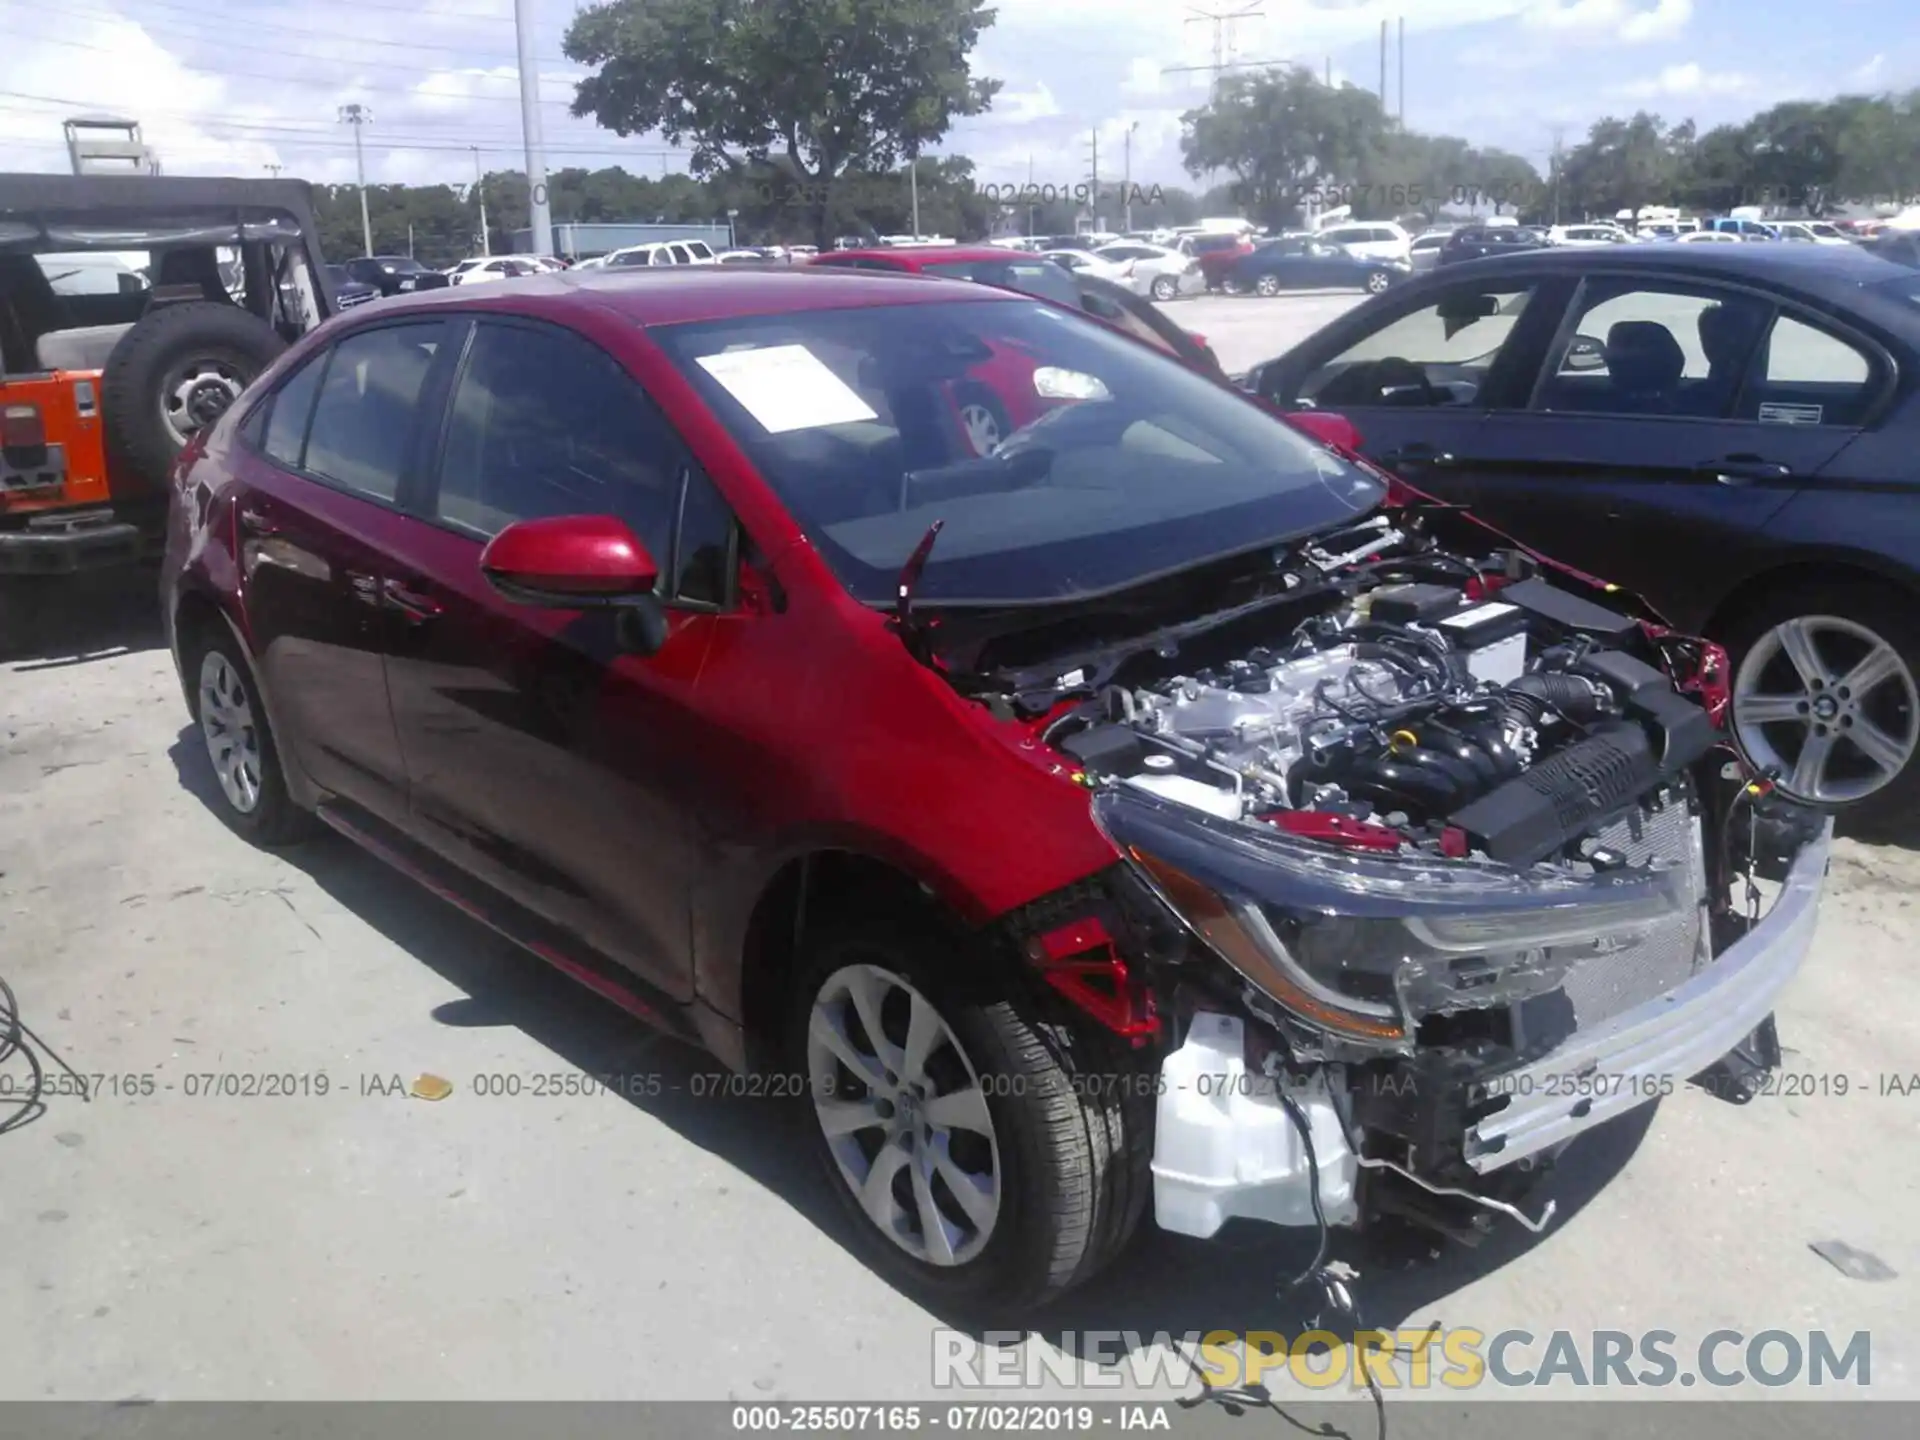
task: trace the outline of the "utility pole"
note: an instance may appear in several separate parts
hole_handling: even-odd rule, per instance
[[[1180,67],[1185,68],[1209,68],[1213,77],[1213,84],[1217,87],[1221,76],[1233,61],[1229,58],[1238,54],[1234,31],[1238,20],[1263,14],[1260,0],[1253,0],[1236,8],[1213,10],[1191,7],[1191,13],[1185,24],[1206,23],[1213,25],[1211,67]]]
[[[909,157],[910,202],[911,212],[911,230],[916,242],[921,238],[921,230],[917,183],[917,154]]]
[[[1098,138],[1098,129],[1096,126],[1091,133],[1090,142],[1090,163],[1091,203],[1093,224],[1096,229],[1101,225],[1101,191]]]
[[[1406,81],[1405,62],[1405,45],[1406,33],[1404,16],[1398,19],[1398,51],[1397,56],[1398,86],[1397,107],[1399,122],[1404,130],[1405,124],[1405,85]]]
[[[531,234],[531,252],[547,257],[553,254],[552,224],[541,126],[538,73],[534,52],[534,0],[515,0],[515,19]]]
[[[408,254],[411,259],[415,254],[414,224],[410,220],[408,223]]]
[[[1331,89],[1333,86],[1333,82],[1331,60],[1331,55],[1325,56],[1325,81],[1327,88]]]
[[[1131,142],[1134,134],[1139,127],[1139,121],[1130,123],[1124,137],[1123,188],[1122,198],[1123,208],[1123,231],[1131,232],[1133,228],[1131,210]]]
[[[370,257],[374,252],[367,197],[362,140],[362,131],[366,125],[372,123],[373,115],[369,108],[356,102],[339,107],[339,120],[353,127],[360,207],[363,224],[364,253]]]
[[[1036,208],[1032,201],[1035,193],[1034,182],[1034,160],[1031,152],[1029,158],[1027,188],[1026,192],[1029,198],[1029,202],[1027,206],[1027,234],[1030,239],[1035,235],[1035,212]]]
[[[1380,27],[1379,85],[1379,99],[1383,115],[1389,114],[1388,107],[1388,22],[1383,18]]]
[[[479,147],[469,146],[473,154],[476,178],[475,190],[478,201],[482,255],[490,257],[490,233]]]
[[[264,163],[263,168],[269,172],[274,178],[278,178],[284,167],[282,164],[270,163]]]
[[[1564,126],[1556,125],[1551,128],[1553,143],[1550,164],[1552,179],[1552,222],[1555,226],[1561,223],[1561,199]]]

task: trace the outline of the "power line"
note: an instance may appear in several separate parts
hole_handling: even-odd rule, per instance
[[[266,80],[275,84],[336,92],[348,90],[367,94],[417,98],[435,93],[418,89],[359,85],[347,80],[310,79],[277,73],[255,74],[216,69],[191,64],[173,57],[168,56],[179,69],[228,81]],[[424,73],[418,66],[376,65],[371,62],[344,60],[329,62],[355,69],[372,68],[392,69],[426,78],[428,74],[453,74],[479,81],[518,83],[517,74],[502,75],[478,70],[451,70]],[[116,48],[0,28],[0,33],[39,42],[98,53],[121,54]],[[443,97],[478,103],[518,104],[518,96],[456,95]],[[235,45],[226,48],[257,50],[285,56],[285,50]],[[554,99],[540,102],[547,105],[571,106],[570,100]]]
[[[300,37],[321,43],[446,52],[467,55],[474,54],[474,46],[341,35],[337,33],[257,21],[249,17],[232,22],[244,25],[249,32],[268,32]],[[212,25],[215,32],[208,38],[220,40],[222,48],[238,48],[226,37],[230,32],[218,16],[210,14],[204,7],[171,4],[163,0],[142,0],[142,8],[158,9],[190,17],[195,26]],[[136,16],[124,11],[104,11],[70,7],[61,10],[62,17],[75,16],[136,24],[146,28]],[[163,22],[166,33],[175,33],[187,22],[169,19]],[[572,63],[559,56],[541,56],[541,60],[551,63]],[[356,4],[355,9],[372,8]]]

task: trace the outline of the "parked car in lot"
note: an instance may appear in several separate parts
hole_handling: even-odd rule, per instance
[[[1216,291],[1222,288],[1225,275],[1242,256],[1251,252],[1255,245],[1247,233],[1237,232],[1227,233],[1196,233],[1183,237],[1176,248],[1199,264],[1206,290]]]
[[[1551,227],[1546,235],[1549,243],[1563,246],[1586,247],[1633,243],[1635,236],[1618,226],[1609,224],[1577,224]]]
[[[384,296],[445,287],[452,282],[444,272],[432,270],[411,256],[374,256],[348,260],[342,265],[351,279],[375,287]]]
[[[333,315],[338,303],[325,276],[308,187],[299,181],[0,174],[0,577],[39,576],[131,564],[158,552],[170,471],[183,448],[220,415],[290,342]]]
[[[1119,281],[1136,292],[1161,302],[1204,291],[1206,283],[1197,259],[1171,247],[1158,245],[1139,239],[1124,239],[1093,251],[1097,259],[1122,265],[1125,270]]]
[[[1640,624],[1620,597],[1535,559],[1453,512],[1432,509],[1298,427],[1108,328],[1011,290],[849,271],[715,269],[676,277],[545,277],[394,302],[347,317],[296,347],[185,458],[175,493],[163,587],[169,640],[229,825],[270,844],[321,820],[635,1014],[800,1097],[813,1156],[873,1264],[930,1301],[1017,1314],[1110,1265],[1141,1221],[1205,1237],[1236,1216],[1326,1232],[1393,1213],[1453,1234],[1523,1206],[1553,1156],[1583,1133],[1711,1065],[1762,1024],[1808,949],[1827,832],[1769,804],[1729,826],[1715,648]],[[960,385],[996,385],[1033,419],[981,456],[952,412]],[[1784,889],[1757,924],[1724,900],[1751,852]]]
[[[343,265],[329,264],[324,268],[332,287],[337,308],[343,310],[381,298],[381,292],[378,287],[352,279]]]
[[[1401,226],[1392,222],[1339,223],[1316,232],[1318,240],[1341,247],[1358,260],[1411,264],[1411,237]]]
[[[482,259],[469,264],[451,277],[452,285],[465,285],[494,282],[550,272],[547,268],[536,263],[537,257],[527,256],[501,256]]]
[[[617,269],[651,266],[687,265],[711,265],[719,263],[710,245],[698,240],[664,242],[652,242],[615,250],[605,257],[602,268]]]
[[[1510,256],[1544,248],[1550,244],[1543,233],[1517,226],[1476,225],[1464,227],[1451,234],[1442,246],[1436,264],[1436,268],[1490,256]]]
[[[1039,252],[1042,258],[1071,271],[1090,275],[1120,283],[1124,281],[1127,271],[1125,263],[1103,259],[1089,251],[1063,248],[1053,248]]]
[[[1363,259],[1338,246],[1313,237],[1287,237],[1259,244],[1233,262],[1221,275],[1220,288],[1231,294],[1251,294],[1270,297],[1291,289],[1332,288],[1359,288],[1378,295],[1413,274],[1411,262]]]
[[[1437,267],[1441,250],[1452,233],[1452,229],[1436,229],[1423,232],[1412,239],[1409,248],[1410,265],[1415,271],[1424,272]]]
[[[1357,422],[1369,456],[1545,551],[1638,592],[1681,628],[1721,639],[1734,654],[1733,728],[1747,755],[1797,797],[1887,823],[1920,811],[1920,480],[1910,459],[1920,441],[1920,286],[1913,272],[1852,247],[1738,245],[1544,252],[1445,270],[1350,313],[1253,375],[1250,384],[1272,404],[1337,409]]]

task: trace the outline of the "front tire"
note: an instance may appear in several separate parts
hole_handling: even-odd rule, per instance
[[[874,921],[833,930],[807,948],[788,1021],[788,1052],[809,1082],[808,1138],[826,1181],[847,1213],[866,1260],[897,1286],[931,1301],[993,1315],[1019,1314],[1051,1299],[1102,1270],[1131,1239],[1150,1196],[1151,1097],[1146,1084],[1125,1084],[1122,1057],[1089,1022],[1013,985],[996,986],[984,977],[993,969],[929,925]]]
[[[1386,271],[1372,271],[1365,277],[1364,288],[1370,294],[1378,295],[1384,293],[1392,285],[1392,276]]]
[[[1773,595],[1734,625],[1727,639],[1734,663],[1732,727],[1743,754],[1760,769],[1779,767],[1779,787],[1795,799],[1849,815],[1871,828],[1909,822],[1920,809],[1920,623],[1911,618],[1911,598],[1869,581],[1797,588]]]
[[[1274,298],[1279,294],[1281,287],[1277,276],[1269,274],[1261,276],[1256,283],[1256,293],[1263,298]]]
[[[1172,276],[1162,275],[1153,280],[1150,287],[1151,299],[1164,303],[1173,300],[1178,295],[1178,283]]]
[[[250,670],[235,641],[218,634],[198,647],[190,662],[194,688],[194,714],[217,788],[214,806],[224,822],[237,833],[259,845],[275,848],[307,837],[315,828],[312,815],[295,804],[289,795],[275,739]]]

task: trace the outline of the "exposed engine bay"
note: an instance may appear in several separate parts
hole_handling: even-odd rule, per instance
[[[958,683],[1061,757],[1093,794],[1093,816],[1125,859],[1093,911],[1111,942],[1136,1039],[1150,1015],[1166,1041],[1155,1150],[1156,1210],[1164,1227],[1205,1236],[1235,1214],[1287,1224],[1360,1224],[1389,1213],[1467,1239],[1516,1203],[1575,1132],[1672,1087],[1676,1056],[1701,1071],[1744,1042],[1764,1067],[1772,990],[1717,962],[1757,943],[1757,913],[1734,906],[1736,873],[1785,873],[1824,839],[1824,821],[1768,803],[1723,736],[1725,654],[1637,616],[1597,586],[1559,577],[1518,549],[1470,560],[1433,538],[1430,513],[1409,507],[1274,554],[1263,577],[1225,580],[1206,618],[988,642],[948,669]],[[1532,1087],[1557,1066],[1588,1077],[1558,1100]],[[1019,938],[1032,955],[1054,946],[1050,908]],[[1594,1099],[1612,1056],[1618,1049],[1614,1094]]]

